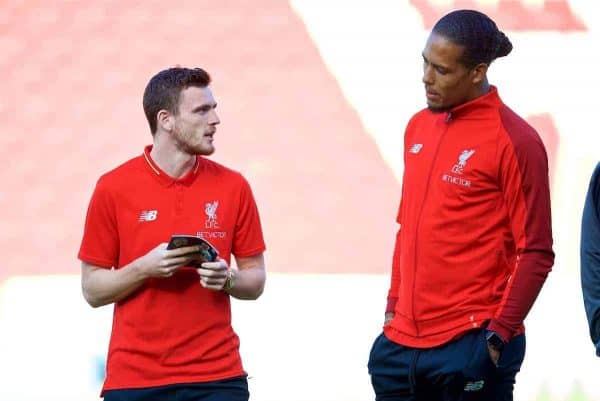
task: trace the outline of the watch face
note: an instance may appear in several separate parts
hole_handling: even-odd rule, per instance
[[[504,342],[500,337],[499,335],[493,332],[490,332],[486,337],[487,341],[494,349],[498,350],[502,350],[504,346]]]

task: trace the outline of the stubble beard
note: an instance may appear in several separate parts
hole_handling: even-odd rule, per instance
[[[215,147],[211,144],[213,143],[205,144],[204,141],[205,141],[204,136],[201,141],[198,145],[194,146],[187,146],[187,151],[191,154],[202,156],[207,156],[212,155],[215,151]]]
[[[428,104],[427,103],[427,107],[431,112],[436,113],[441,113],[448,112],[451,108],[452,110],[452,106],[436,106]]]
[[[205,144],[206,140],[203,133],[198,144],[194,144],[194,133],[187,134],[178,129],[175,136],[180,148],[185,152],[191,155],[200,156],[207,156],[212,155],[215,151],[215,146],[211,143]]]

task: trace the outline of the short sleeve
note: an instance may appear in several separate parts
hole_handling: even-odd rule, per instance
[[[242,177],[240,193],[240,197],[238,213],[236,219],[235,230],[232,249],[232,253],[237,257],[246,257],[256,255],[263,252],[265,247],[259,214],[250,186],[247,181]]]
[[[106,185],[104,185],[101,178],[97,184],[89,204],[85,224],[83,236],[78,256],[80,260],[85,262],[103,267],[110,268],[117,266],[119,257],[119,236],[116,215],[115,204],[110,192]]]

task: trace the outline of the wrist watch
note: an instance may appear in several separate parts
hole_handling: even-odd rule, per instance
[[[489,345],[495,350],[501,352],[505,346],[505,342],[503,338],[497,333],[493,331],[487,331],[486,335],[486,339]]]
[[[228,269],[227,273],[227,277],[224,285],[223,290],[231,290],[235,285],[235,274],[234,269]]]

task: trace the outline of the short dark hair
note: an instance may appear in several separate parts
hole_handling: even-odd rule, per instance
[[[512,50],[512,44],[505,34],[499,30],[495,22],[485,14],[474,10],[458,10],[450,13],[441,18],[434,26],[432,32],[444,37],[450,41],[465,48],[463,54],[459,61],[467,67],[472,68],[481,63],[490,65],[496,58],[508,55]]]
[[[143,97],[143,108],[149,124],[152,135],[156,134],[157,124],[157,115],[160,110],[166,110],[176,115],[178,112],[178,107],[181,91],[189,87],[198,87],[203,88],[208,86],[211,81],[210,75],[204,70],[200,68],[189,68],[175,67],[161,71],[151,78],[145,89]]]

